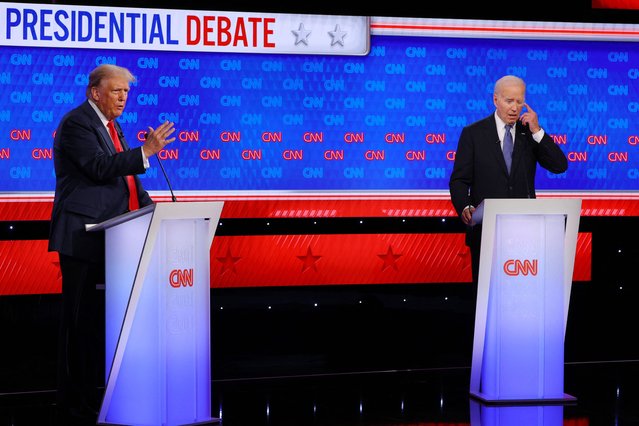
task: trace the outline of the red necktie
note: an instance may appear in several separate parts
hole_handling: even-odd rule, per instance
[[[137,191],[135,181],[133,175],[127,175],[126,179],[129,191],[129,211],[137,210],[139,206]],[[123,150],[120,140],[113,121],[109,121],[107,127],[108,125],[109,132],[117,152],[122,152]]]

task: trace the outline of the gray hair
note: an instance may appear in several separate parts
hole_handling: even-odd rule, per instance
[[[522,85],[525,91],[526,85],[524,80],[519,77],[512,75],[506,75],[497,80],[494,87],[494,93],[495,95],[499,94],[503,86],[510,85]]]

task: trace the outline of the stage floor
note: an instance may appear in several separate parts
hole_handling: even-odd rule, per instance
[[[488,406],[479,404],[469,397],[468,388],[470,369],[462,368],[404,371],[392,371],[251,379],[212,381],[212,416],[220,418],[223,426],[299,426],[310,425],[343,426],[352,425],[363,426],[482,425],[550,425],[616,425],[639,425],[639,361],[565,364],[565,392],[577,398],[575,403],[551,406]],[[45,426],[56,425],[55,392],[45,391],[29,393],[7,393],[0,395],[0,426]]]

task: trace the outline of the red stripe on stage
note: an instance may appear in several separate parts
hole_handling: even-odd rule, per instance
[[[344,217],[457,217],[449,198],[406,198],[402,197],[374,198],[338,198],[272,197],[227,200],[223,197],[204,196],[184,198],[183,202],[196,201],[225,201],[222,218],[321,218]],[[582,198],[582,206],[581,217],[616,217],[639,216],[639,195],[620,198],[600,196],[593,198]],[[9,200],[0,196],[0,221],[25,220],[50,220],[52,201],[38,201],[18,199]],[[539,198],[555,198],[560,196],[543,195]],[[158,202],[169,202],[161,197],[154,199]]]

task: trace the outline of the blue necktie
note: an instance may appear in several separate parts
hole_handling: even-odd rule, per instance
[[[511,132],[512,125],[505,125],[505,132],[503,142],[503,153],[507,168],[509,174],[510,173],[512,160],[512,154],[514,145]]]

